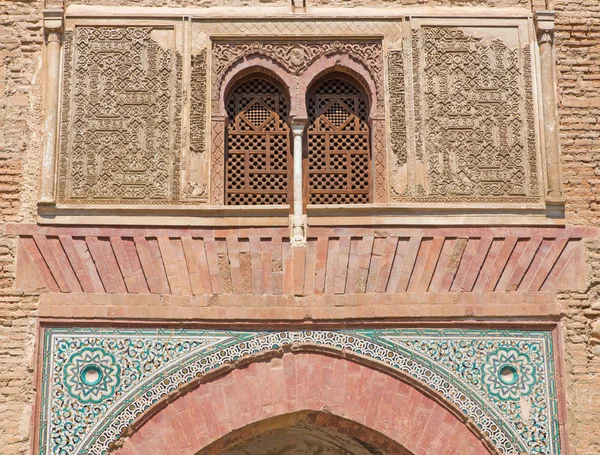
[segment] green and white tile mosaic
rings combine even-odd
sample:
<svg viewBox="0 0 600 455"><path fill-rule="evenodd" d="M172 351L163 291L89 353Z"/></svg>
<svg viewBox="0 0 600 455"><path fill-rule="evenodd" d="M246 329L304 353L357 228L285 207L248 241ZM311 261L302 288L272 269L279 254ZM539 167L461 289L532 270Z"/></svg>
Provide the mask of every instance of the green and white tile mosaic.
<svg viewBox="0 0 600 455"><path fill-rule="evenodd" d="M293 343L317 344L366 356L407 374L434 390L461 409L494 443L503 454L527 453L557 455L560 449L551 333L545 331L450 329L401 329L267 332L261 331L77 328L45 328L40 451L41 455L104 454L125 428L154 403L199 375L240 358Z"/></svg>

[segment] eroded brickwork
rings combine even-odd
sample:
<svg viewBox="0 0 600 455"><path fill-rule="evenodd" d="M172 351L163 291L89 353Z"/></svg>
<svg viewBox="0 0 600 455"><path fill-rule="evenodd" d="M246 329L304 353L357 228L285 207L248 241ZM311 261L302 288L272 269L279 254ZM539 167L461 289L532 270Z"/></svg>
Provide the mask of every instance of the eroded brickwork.
<svg viewBox="0 0 600 455"><path fill-rule="evenodd" d="M573 224L600 225L600 3L582 0L556 0L550 6L556 10L556 47L557 57L560 128L560 138L563 182L566 200L566 217ZM560 297L565 307L564 329L565 337L566 389L567 393L570 442L573 454L580 455L600 453L600 428L597 423L600 416L600 349L599 341L591 336L593 324L600 318L600 242L588 242L589 288L587 292L566 294Z"/></svg>
<svg viewBox="0 0 600 455"><path fill-rule="evenodd" d="M600 404L600 344L598 329L600 314L600 240L588 240L587 260L590 270L588 277L588 291L579 293L567 293L559 295L559 299L564 308L563 313L564 346L566 373L566 384L569 434L572 453L576 455L588 455L600 453L600 427L598 423Z"/></svg>

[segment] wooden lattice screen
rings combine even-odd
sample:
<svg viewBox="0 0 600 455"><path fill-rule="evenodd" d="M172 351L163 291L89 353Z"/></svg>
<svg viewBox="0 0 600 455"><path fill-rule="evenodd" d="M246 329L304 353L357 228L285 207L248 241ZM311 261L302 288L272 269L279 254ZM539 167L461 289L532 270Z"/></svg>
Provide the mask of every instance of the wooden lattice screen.
<svg viewBox="0 0 600 455"><path fill-rule="evenodd" d="M226 205L253 205L284 204L288 203L289 181L291 168L290 147L290 129L288 123L289 106L286 98L278 87L263 78L255 78L242 83L232 92L227 101L228 123L227 127L226 190Z"/></svg>
<svg viewBox="0 0 600 455"><path fill-rule="evenodd" d="M366 203L370 202L371 186L371 165L369 137L369 127L367 121L367 103L364 95L358 87L344 79L331 78L318 85L308 98L308 111L309 121L307 145L308 149L307 178L308 199L310 204L333 204Z"/></svg>

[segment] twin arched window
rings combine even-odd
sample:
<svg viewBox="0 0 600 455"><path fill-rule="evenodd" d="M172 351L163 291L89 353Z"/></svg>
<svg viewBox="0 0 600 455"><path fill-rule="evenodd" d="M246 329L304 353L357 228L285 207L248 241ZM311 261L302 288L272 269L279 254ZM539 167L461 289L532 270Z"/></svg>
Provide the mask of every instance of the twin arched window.
<svg viewBox="0 0 600 455"><path fill-rule="evenodd" d="M226 105L228 120L226 132L226 205L257 205L286 204L291 201L292 173L289 103L282 89L275 83L264 77L255 77L239 83L228 96ZM307 95L307 108L309 123L306 132L304 156L305 202L312 204L333 204L366 203L371 199L371 168L370 135L368 123L368 103L365 95L358 85L345 78L332 76L315 83Z"/></svg>

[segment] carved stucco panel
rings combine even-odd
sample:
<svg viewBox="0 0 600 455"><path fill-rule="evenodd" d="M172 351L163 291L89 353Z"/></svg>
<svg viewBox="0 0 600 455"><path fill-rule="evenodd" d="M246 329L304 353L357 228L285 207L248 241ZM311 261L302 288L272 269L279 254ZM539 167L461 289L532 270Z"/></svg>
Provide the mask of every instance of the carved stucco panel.
<svg viewBox="0 0 600 455"><path fill-rule="evenodd" d="M259 41L243 42L218 42L213 43L212 60L212 90L213 108L218 109L219 97L223 89L222 85L224 76L234 63L252 56L262 56L267 58L284 69L288 73L298 78L316 61L323 56L346 55L358 62L369 71L377 91L377 100L373 100L380 109L383 104L383 68L382 47L381 40L373 41L347 42L339 41L317 42L263 42ZM296 87L288 87L291 91Z"/></svg>
<svg viewBox="0 0 600 455"><path fill-rule="evenodd" d="M73 203L164 204L177 200L179 195L180 151L181 147L182 57L175 50L175 33L173 28L133 27L78 27L66 33L61 144L59 163L58 203Z"/></svg>
<svg viewBox="0 0 600 455"><path fill-rule="evenodd" d="M190 113L189 117L190 149L186 165L189 170L182 197L204 202L208 200L208 157L206 140L207 120L207 49L203 49L197 54L191 56L190 95Z"/></svg>
<svg viewBox="0 0 600 455"><path fill-rule="evenodd" d="M482 27L424 26L414 29L403 51L391 51L388 55L390 97L391 169L391 201L396 202L470 202L535 203L541 200L539 178L539 156L537 147L531 55L528 43L521 40L517 27L499 27L491 31ZM407 104L406 116L401 115L403 103Z"/></svg>

